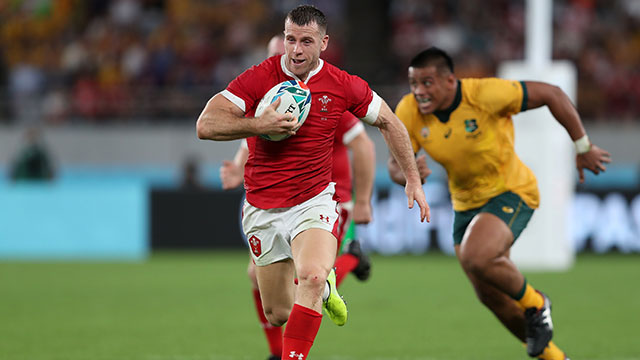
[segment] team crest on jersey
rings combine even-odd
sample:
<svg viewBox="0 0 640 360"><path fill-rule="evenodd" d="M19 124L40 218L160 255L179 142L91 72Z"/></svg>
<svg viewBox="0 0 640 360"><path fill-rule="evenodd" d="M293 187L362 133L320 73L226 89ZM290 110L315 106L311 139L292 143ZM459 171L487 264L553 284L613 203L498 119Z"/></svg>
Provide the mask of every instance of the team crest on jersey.
<svg viewBox="0 0 640 360"><path fill-rule="evenodd" d="M476 120L477 119L469 119L464 121L465 124L465 128L466 132L474 132L478 127Z"/></svg>
<svg viewBox="0 0 640 360"><path fill-rule="evenodd" d="M425 126L421 130L421 136L424 138L428 137L430 133L430 132L429 128Z"/></svg>
<svg viewBox="0 0 640 360"><path fill-rule="evenodd" d="M251 250L256 257L259 257L261 254L261 240L257 237L254 235L249 238L249 244L251 248Z"/></svg>
<svg viewBox="0 0 640 360"><path fill-rule="evenodd" d="M333 100L326 95L321 96L323 97L318 98L318 99L322 105L321 106L320 112L328 112L328 104Z"/></svg>

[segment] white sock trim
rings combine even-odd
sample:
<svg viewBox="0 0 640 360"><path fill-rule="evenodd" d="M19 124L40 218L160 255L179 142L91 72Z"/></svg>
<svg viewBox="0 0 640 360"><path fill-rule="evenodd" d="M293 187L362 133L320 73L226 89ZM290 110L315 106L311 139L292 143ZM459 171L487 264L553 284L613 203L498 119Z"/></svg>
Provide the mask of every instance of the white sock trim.
<svg viewBox="0 0 640 360"><path fill-rule="evenodd" d="M328 281L326 281L323 293L322 298L323 301L327 301L328 298L330 294L330 289Z"/></svg>

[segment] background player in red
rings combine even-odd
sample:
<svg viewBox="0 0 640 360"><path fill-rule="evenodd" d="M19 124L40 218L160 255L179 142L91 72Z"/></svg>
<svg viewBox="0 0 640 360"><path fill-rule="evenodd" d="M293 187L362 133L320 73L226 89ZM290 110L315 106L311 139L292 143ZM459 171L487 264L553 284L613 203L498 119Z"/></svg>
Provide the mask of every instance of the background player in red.
<svg viewBox="0 0 640 360"><path fill-rule="evenodd" d="M346 112L339 123L334 139L332 180L336 183L336 194L339 198L338 211L340 215L338 229L338 249L342 249L341 242L352 219L358 224L365 224L370 222L372 217L371 204L370 200L375 176L375 149L373 143L366 133L363 124L351 113ZM336 277L336 286L339 286L348 273L353 272L359 280L367 280L370 274L370 262L368 258L361 250L358 241L354 240L348 244L349 248L336 259L335 269ZM282 351L282 329L271 325L265 317L255 274L255 264L250 257L247 269L247 273L252 285L253 298L262 328L265 334L271 354L269 360L281 359ZM223 161L223 165L220 169L220 175L223 189L227 190L236 188L243 184L244 167L248 157L248 147L243 140L232 161ZM276 34L270 41L268 45L268 57L284 54L284 37ZM352 187L352 171L348 149L353 153L353 183ZM352 201L352 192L354 187L356 192L355 201Z"/></svg>
<svg viewBox="0 0 640 360"><path fill-rule="evenodd" d="M346 310L333 285L327 288L337 249L334 184L331 180L331 168L333 140L338 123L344 112L349 111L362 120L379 128L407 180L405 188L410 209L416 201L420 208L420 218L429 220L429 212L406 129L384 101L361 78L349 74L323 61L318 55L328 47L327 23L324 14L313 6L301 5L289 12L285 21L285 55L272 57L247 70L230 83L226 89L209 100L196 124L198 138L220 141L247 138L249 154L245 168L246 201L243 210L243 229L249 240L256 269L256 276L266 317L271 324L277 326L287 323L283 338L283 356L306 359L320 326L323 306L332 320L340 325L346 323ZM275 110L279 100L270 105L260 117L253 117L258 103L270 88L283 81L293 79L305 83L312 93L312 106L303 127L291 114L279 114ZM287 134L292 136L280 142L270 142L255 135ZM331 99L326 107L320 99ZM298 287L292 282L297 273Z"/></svg>

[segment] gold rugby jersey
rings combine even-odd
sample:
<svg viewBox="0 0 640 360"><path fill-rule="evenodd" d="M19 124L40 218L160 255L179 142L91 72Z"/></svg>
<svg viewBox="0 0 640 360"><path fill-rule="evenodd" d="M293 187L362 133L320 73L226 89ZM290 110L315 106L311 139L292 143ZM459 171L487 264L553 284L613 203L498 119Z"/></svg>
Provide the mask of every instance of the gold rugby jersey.
<svg viewBox="0 0 640 360"><path fill-rule="evenodd" d="M396 114L402 121L409 132L414 152L418 152L422 148L446 169L454 210L463 211L480 207L494 197L509 190L519 195L530 208L537 208L539 204L539 196L536 179L533 173L516 155L514 147L514 130L511 115L526 110L527 98L526 85L522 82L491 78L459 80L454 103L447 109L423 116L419 111L417 101L411 93L404 96L396 108Z"/></svg>

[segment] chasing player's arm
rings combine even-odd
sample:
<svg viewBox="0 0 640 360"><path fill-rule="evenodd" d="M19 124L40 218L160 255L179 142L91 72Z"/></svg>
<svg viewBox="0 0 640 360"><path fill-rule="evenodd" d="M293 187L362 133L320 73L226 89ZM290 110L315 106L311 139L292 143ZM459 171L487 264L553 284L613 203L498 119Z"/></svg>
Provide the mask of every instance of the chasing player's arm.
<svg viewBox="0 0 640 360"><path fill-rule="evenodd" d="M245 113L240 107L229 100L221 94L217 94L208 101L198 119L196 126L197 134L198 138L221 141L238 139L263 134L275 135L276 134L285 134L294 135L300 125L295 121L290 121L294 118L292 114L280 114L275 111L281 100L278 99L266 108L261 117L245 117Z"/></svg>
<svg viewBox="0 0 640 360"><path fill-rule="evenodd" d="M390 155L387 164L389 174L391 179L396 183L403 186L406 184L406 180L397 162L391 153ZM430 175L432 171L428 166L426 160L426 154L422 154L417 156L415 160L422 183L426 182L426 178Z"/></svg>
<svg viewBox="0 0 640 360"><path fill-rule="evenodd" d="M527 91L527 109L537 108L546 105L555 118L566 130L569 134L575 145L577 154L576 161L580 182L584 182L584 176L583 169L587 169L596 174L607 169L603 163L609 163L611 160L608 152L592 144L587 135L577 110L573 105L567 95L558 87L547 83L530 81L526 81L525 84Z"/></svg>
<svg viewBox="0 0 640 360"><path fill-rule="evenodd" d="M224 160L221 168L220 169L220 176L222 184L222 188L225 190L233 189L238 187L243 183L244 167L247 161L249 151L246 144L241 144L238 149L234 157L233 161Z"/></svg>
<svg viewBox="0 0 640 360"><path fill-rule="evenodd" d="M378 127L382 134L393 156L396 160L406 180L405 189L408 199L409 208L413 208L413 201L417 201L421 211L421 221L427 220L430 221L430 214L429 207L426 201L411 145L407 130L403 124L392 111L384 100L382 99L377 119L372 125Z"/></svg>
<svg viewBox="0 0 640 360"><path fill-rule="evenodd" d="M365 224L370 222L372 218L371 203L371 198L375 176L375 148L373 143L365 131L362 131L356 136L346 145L351 150L352 155L353 178L355 197L353 215L353 219L356 224Z"/></svg>

